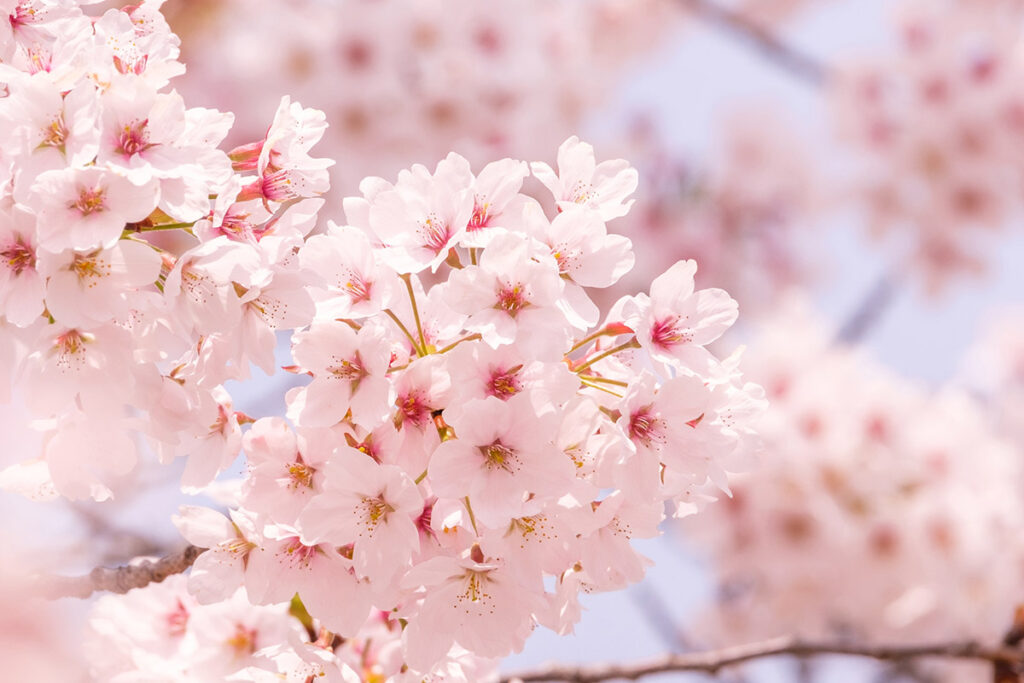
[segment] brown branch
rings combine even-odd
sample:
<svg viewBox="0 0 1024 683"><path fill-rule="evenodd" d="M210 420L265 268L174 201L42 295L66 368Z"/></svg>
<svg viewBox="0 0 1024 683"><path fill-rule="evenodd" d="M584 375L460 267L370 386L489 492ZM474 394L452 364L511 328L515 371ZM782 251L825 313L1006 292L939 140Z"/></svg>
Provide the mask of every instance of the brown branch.
<svg viewBox="0 0 1024 683"><path fill-rule="evenodd" d="M73 577L63 576L43 576L36 579L35 586L41 596L47 599L56 599L68 597L85 599L94 592L101 591L123 594L134 588L140 588L152 583L161 582L169 576L186 571L205 549L190 545L177 553L154 560L143 560L137 563L113 568L97 567L86 575Z"/></svg>
<svg viewBox="0 0 1024 683"><path fill-rule="evenodd" d="M681 0L682 4L703 20L721 29L726 33L742 39L756 48L772 62L782 67L802 80L816 87L824 85L829 76L828 69L815 59L797 50L781 40L770 30L758 24L741 12L724 7L713 0Z"/></svg>
<svg viewBox="0 0 1024 683"><path fill-rule="evenodd" d="M973 642L958 642L905 646L867 645L842 642L830 643L805 641L787 636L761 642L751 643L713 651L663 656L658 659L630 664L617 663L577 666L552 665L545 668L502 677L502 683L550 681L562 681L570 683L594 683L615 679L636 680L645 676L669 672L697 672L713 674L724 668L757 659L779 656L805 657L823 655L841 655L863 657L884 661L902 661L927 657L972 660L1006 664L1016 667L1024 663L1024 652L1010 647L987 648Z"/></svg>
<svg viewBox="0 0 1024 683"><path fill-rule="evenodd" d="M1002 643L1005 648L1018 648L1024 640L1024 606L1018 606L1015 611L1014 619L1010 628L1004 636ZM1021 679L1019 661L1015 667L1013 662L1003 661L996 661L993 665L993 683L1018 683Z"/></svg>

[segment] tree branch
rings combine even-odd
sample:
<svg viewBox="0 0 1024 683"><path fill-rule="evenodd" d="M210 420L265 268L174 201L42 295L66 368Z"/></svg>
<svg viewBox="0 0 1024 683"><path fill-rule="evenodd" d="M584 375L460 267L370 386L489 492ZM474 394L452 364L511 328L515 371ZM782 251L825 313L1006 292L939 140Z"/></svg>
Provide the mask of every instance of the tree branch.
<svg viewBox="0 0 1024 683"><path fill-rule="evenodd" d="M773 32L758 24L742 13L719 5L713 0L681 0L682 4L697 16L727 33L751 44L772 62L782 67L797 77L815 87L823 86L829 77L828 69L815 59L795 49L778 38Z"/></svg>
<svg viewBox="0 0 1024 683"><path fill-rule="evenodd" d="M140 588L152 583L161 582L169 576L186 571L206 549L190 545L179 552L154 560L143 560L137 563L113 568L97 567L86 575L74 577L62 576L42 576L37 579L35 585L41 595L47 599L56 599L68 597L85 599L94 592L101 591L123 594L134 588Z"/></svg>
<svg viewBox="0 0 1024 683"><path fill-rule="evenodd" d="M1015 611L1013 623L1001 642L1005 648L1018 648L1024 640L1024 606L1018 606ZM1021 680L1020 669L1020 662L1015 663L1010 661L995 661L993 668L993 683L1017 683Z"/></svg>
<svg viewBox="0 0 1024 683"><path fill-rule="evenodd" d="M644 582L633 587L628 593L632 598L636 606L645 618L648 624L656 633L670 651L676 653L688 652L694 649L688 641L671 613L666 607L666 603L652 590Z"/></svg>
<svg viewBox="0 0 1024 683"><path fill-rule="evenodd" d="M615 679L635 680L648 675L670 672L699 672L713 674L724 668L756 659L779 656L807 657L821 655L841 655L863 657L886 661L902 661L928 657L937 658L975 660L1016 667L1024 663L1024 651L1009 647L986 648L974 642L956 642L906 646L867 645L842 642L809 642L786 636L778 638L707 652L670 655L647 661L630 664L615 663L579 666L553 665L545 668L502 677L502 683L523 683L543 681L562 681L570 683L593 683Z"/></svg>
<svg viewBox="0 0 1024 683"><path fill-rule="evenodd" d="M894 271L889 271L881 276L865 295L839 329L834 341L841 344L852 345L856 344L863 340L871 329L879 322L883 314L893 302L899 290L899 279Z"/></svg>

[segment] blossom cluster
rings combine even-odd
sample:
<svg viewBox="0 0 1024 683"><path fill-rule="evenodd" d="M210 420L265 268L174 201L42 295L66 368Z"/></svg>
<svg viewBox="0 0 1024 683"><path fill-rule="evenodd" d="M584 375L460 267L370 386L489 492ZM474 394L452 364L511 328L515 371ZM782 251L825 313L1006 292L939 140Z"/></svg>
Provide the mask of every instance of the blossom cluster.
<svg viewBox="0 0 1024 683"><path fill-rule="evenodd" d="M556 145L578 129L586 114L606 99L631 60L652 49L678 18L674 3L666 0L529 0L513 3L481 3L470 0L302 0L271 4L251 12L247 0L210 0L199 13L189 4L167 7L193 63L179 85L191 101L208 102L237 112L239 133L252 137L263 127L262 113L274 104L268 93L284 92L326 112L333 124L323 143L328 155L347 162L333 170L335 190L350 195L364 175L393 175L410 164L440 158L454 149L475 164L506 156L548 159ZM274 45L271 59L255 45Z"/></svg>
<svg viewBox="0 0 1024 683"><path fill-rule="evenodd" d="M177 45L155 0L90 18L75 3L19 3L3 38L0 110L0 337L5 397L25 405L42 452L0 473L0 484L38 498L109 499L144 454L187 459L181 481L185 492L203 492L244 450L247 472L227 515L187 505L174 520L187 540L205 549L187 579L188 599L172 586L101 603L99 620L114 612L160 614L161 629L96 627L117 646L97 648L102 680L168 680L182 674L237 680L305 680L311 666L328 681L358 678L345 643L393 643L375 662L397 681L433 675L471 681L495 659L518 649L537 624L568 633L580 616L579 593L620 589L642 578L647 562L629 542L656 535L668 501L677 517L694 512L727 488L727 473L745 469L756 444L752 422L765 406L759 386L742 382L737 353L722 361L706 348L735 322L738 307L724 290L694 288L695 261L679 261L651 283L650 293L621 297L603 316L590 292L615 284L633 265L632 244L606 227L631 208L638 173L624 160L597 162L592 148L573 136L558 149L558 167L503 158L474 174L467 159L451 153L432 170L416 164L392 181L369 176L343 204L345 224L316 225L332 162L309 153L326 131L326 115L284 98L264 135L227 153L218 148L233 121L230 114L187 106L168 80L182 72ZM271 375L278 335L292 331L290 371L303 382L287 394L287 415L255 418L234 411L225 382L248 378L252 364ZM521 191L529 176L548 194L543 203Z"/></svg>
<svg viewBox="0 0 1024 683"><path fill-rule="evenodd" d="M92 608L84 646L90 664L89 673L93 680L113 682L135 680L140 673L147 680L186 680L192 683L217 683L224 680L293 681L322 680L329 683L358 683L362 681L385 681L401 669L401 623L386 612L372 614L357 638L340 639L328 634L309 633L312 623L297 601L266 605L252 605L241 588L221 602L202 605L189 593L185 577L177 575L124 596L105 596ZM493 661L465 656L446 674L480 682L494 677L495 666Z"/></svg>
<svg viewBox="0 0 1024 683"><path fill-rule="evenodd" d="M40 457L7 469L0 476L5 486L42 498L110 498L113 483L133 469L139 457L139 435L144 435L162 459L191 453L186 484L206 483L234 455L241 433L222 382L247 375L250 361L272 372L274 329L305 324L314 311L292 253L311 227L321 200L302 201L327 189L327 162L306 154L325 129L324 115L284 100L264 140L237 153L237 162L217 148L231 126L233 116L209 109L186 107L179 93L166 89L170 78L182 72L177 43L154 1L120 11L110 10L94 21L73 3L20 3L12 10L11 32L2 37L0 75L6 97L0 98L0 334L4 397L24 406L43 444ZM156 235L186 228L196 239L180 248ZM274 297L277 290L300 292L288 303Z"/></svg>
<svg viewBox="0 0 1024 683"><path fill-rule="evenodd" d="M1022 464L1017 451L999 433L974 399L956 390L929 391L892 375L853 350L831 345L827 330L794 307L770 322L745 361L750 375L763 384L772 406L759 426L765 447L761 468L733 478L733 497L710 509L686 529L696 548L710 557L719 585L718 600L695 627L704 637L721 644L791 633L813 638L838 636L873 642L905 643L967 638L995 642L1012 619L1016 596L1024 589L1024 556L1020 551L1020 520L1024 507L1019 491ZM944 664L949 680L988 680L992 672L983 667L966 672Z"/></svg>
<svg viewBox="0 0 1024 683"><path fill-rule="evenodd" d="M249 469L231 519L206 508L185 507L175 521L189 542L210 549L197 560L188 581L199 602L221 602L243 585L254 604L283 603L296 594L320 627L346 639L360 635L369 615L384 611L401 621L401 669L414 676L465 668L460 657L497 658L518 650L537 623L565 634L580 616L579 593L620 589L642 578L647 561L630 546L631 539L656 536L668 500L679 516L695 511L745 465L754 445L750 419L763 408L759 386L741 383L734 359L719 361L705 348L734 322L737 305L721 290L694 290L694 262L680 262L653 282L650 294L623 297L602 319L586 290L611 285L633 264L629 240L608 233L604 222L627 212L637 175L623 160L596 163L590 146L571 138L560 149L558 169L505 159L472 174L468 161L452 153L432 171L417 165L393 182L371 177L362 184L363 196L345 199L348 225L329 224L326 232L309 238L297 255L303 271L323 276L312 292L317 315L292 337L293 371L311 379L287 395L288 416L257 419L242 440ZM552 218L519 188L530 171L550 191L557 210Z"/></svg>
<svg viewBox="0 0 1024 683"><path fill-rule="evenodd" d="M859 150L858 192L850 194L865 204L873 233L896 235L906 263L920 269L931 289L938 288L951 273L984 270L981 245L994 229L1005 228L1009 217L1020 211L1019 189L1024 176L1019 151L1024 140L1024 93L1019 43L1023 8L1016 2L908 2L900 4L896 25L897 49L892 54L843 65L833 86L837 125L848 142Z"/></svg>

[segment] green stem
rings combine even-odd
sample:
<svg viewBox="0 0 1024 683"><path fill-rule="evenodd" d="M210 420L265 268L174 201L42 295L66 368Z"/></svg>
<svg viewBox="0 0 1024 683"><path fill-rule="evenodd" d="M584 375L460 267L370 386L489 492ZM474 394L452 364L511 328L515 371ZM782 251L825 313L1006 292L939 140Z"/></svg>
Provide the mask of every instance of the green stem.
<svg viewBox="0 0 1024 683"><path fill-rule="evenodd" d="M180 223L174 223L149 226L135 225L132 227L126 227L123 231L121 237L123 239L140 233L161 231L178 230L183 230L189 234L193 234L191 230L195 222L182 222Z"/></svg>
<svg viewBox="0 0 1024 683"><path fill-rule="evenodd" d="M475 518L470 502L469 497L465 496L463 500L469 516L474 532L478 537L479 534L476 523Z"/></svg>
<svg viewBox="0 0 1024 683"><path fill-rule="evenodd" d="M580 375L580 379L592 382L596 382L609 384L622 387L629 387L628 383L624 381L590 375Z"/></svg>
<svg viewBox="0 0 1024 683"><path fill-rule="evenodd" d="M598 361L619 352L632 348L640 348L640 345L635 336L631 340L597 355L573 370L578 373L594 364Z"/></svg>
<svg viewBox="0 0 1024 683"><path fill-rule="evenodd" d="M421 349L412 335L406 327L390 309L384 309L384 313L390 317L407 337L410 341L417 355L421 357L426 355Z"/></svg>
<svg viewBox="0 0 1024 683"><path fill-rule="evenodd" d="M461 343L469 341L477 340L481 339L481 335L478 332L458 340L444 347L436 353L443 354L451 350Z"/></svg>
<svg viewBox="0 0 1024 683"><path fill-rule="evenodd" d="M428 474L428 470L426 468L414 481L414 483L418 484L422 482Z"/></svg>
<svg viewBox="0 0 1024 683"><path fill-rule="evenodd" d="M570 354L602 336L607 332L602 329L584 338L571 347L566 355Z"/></svg>
<svg viewBox="0 0 1024 683"><path fill-rule="evenodd" d="M410 299L420 343L420 347L423 351L422 355L426 355L427 351L426 345L415 295L413 287L411 283L411 278L409 274L405 273L400 276L405 283Z"/></svg>
<svg viewBox="0 0 1024 683"><path fill-rule="evenodd" d="M624 397L620 394L604 387L585 381L581 379L581 384L588 387L607 393L619 398Z"/></svg>

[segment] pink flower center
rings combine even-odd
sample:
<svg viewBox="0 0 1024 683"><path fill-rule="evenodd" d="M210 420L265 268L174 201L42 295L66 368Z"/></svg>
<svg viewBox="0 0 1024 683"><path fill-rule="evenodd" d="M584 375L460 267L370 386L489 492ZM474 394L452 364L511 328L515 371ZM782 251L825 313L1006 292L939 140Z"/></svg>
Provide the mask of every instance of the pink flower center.
<svg viewBox="0 0 1024 683"><path fill-rule="evenodd" d="M693 338L692 333L683 324L687 317L672 316L672 317L656 320L650 329L651 343L664 349L669 349L674 346L691 342Z"/></svg>
<svg viewBox="0 0 1024 683"><path fill-rule="evenodd" d="M420 533L433 537L435 533L432 527L432 514L433 508L436 498L433 498L425 504L421 513L416 521L416 526Z"/></svg>
<svg viewBox="0 0 1024 683"><path fill-rule="evenodd" d="M35 22L35 20L44 18L43 14L33 6L33 2L31 0L17 4L9 16L10 25L15 29ZM39 17L35 16L38 14L42 15Z"/></svg>
<svg viewBox="0 0 1024 683"><path fill-rule="evenodd" d="M568 273L572 264L574 259L566 253L566 250L562 249L553 250L552 254L558 266L560 274Z"/></svg>
<svg viewBox="0 0 1024 683"><path fill-rule="evenodd" d="M41 45L34 45L27 50L29 60L28 69L29 73L34 74L44 72L51 72L53 55L52 51Z"/></svg>
<svg viewBox="0 0 1024 683"><path fill-rule="evenodd" d="M351 359L339 359L335 356L336 364L328 369L332 377L353 382L357 382L368 374L361 363L361 359L357 351Z"/></svg>
<svg viewBox="0 0 1024 683"><path fill-rule="evenodd" d="M531 534L535 534L538 528L543 526L543 516L538 515L536 516L529 516L512 519L510 523L506 536L516 532L521 535L525 541Z"/></svg>
<svg viewBox="0 0 1024 683"><path fill-rule="evenodd" d="M169 634L173 637L180 637L185 633L189 617L189 613L187 609L179 598L176 602L176 608L165 616Z"/></svg>
<svg viewBox="0 0 1024 683"><path fill-rule="evenodd" d="M288 487L294 490L300 488L304 488L308 489L312 488L312 482L313 476L316 470L303 462L300 457L296 461L288 465L287 469L289 481Z"/></svg>
<svg viewBox="0 0 1024 683"><path fill-rule="evenodd" d="M519 312L529 304L521 285L517 283L511 286L507 285L500 290L494 307L507 313L510 317L515 318Z"/></svg>
<svg viewBox="0 0 1024 683"><path fill-rule="evenodd" d="M112 268L110 263L98 259L94 256L76 255L69 269L76 274L80 280L93 279L87 286L89 288L95 287L97 283L97 279L110 275Z"/></svg>
<svg viewBox="0 0 1024 683"><path fill-rule="evenodd" d="M86 216L106 210L105 201L105 188L101 187L97 186L89 188L79 188L79 194L77 199L69 204L69 208L77 209L84 216Z"/></svg>
<svg viewBox="0 0 1024 683"><path fill-rule="evenodd" d="M251 218L251 214L247 211L237 209L233 206L227 210L217 231L221 234L235 241L241 241L249 236L253 236L254 228Z"/></svg>
<svg viewBox="0 0 1024 683"><path fill-rule="evenodd" d="M26 269L34 270L35 266L35 254L19 237L17 242L10 244L0 252L0 258L15 275L19 275Z"/></svg>
<svg viewBox="0 0 1024 683"><path fill-rule="evenodd" d="M506 400L521 391L522 387L518 375L523 366L521 364L508 369L491 369L491 377L487 385L487 394Z"/></svg>
<svg viewBox="0 0 1024 683"><path fill-rule="evenodd" d="M649 447L655 442L664 443L665 439L662 430L662 421L658 415L652 411L651 406L644 406L630 416L628 432L631 440L639 442L645 446Z"/></svg>
<svg viewBox="0 0 1024 683"><path fill-rule="evenodd" d="M226 435L229 430L229 425L231 413L229 411L225 406L218 404L218 413L216 421L209 427L209 432L211 435L215 434Z"/></svg>
<svg viewBox="0 0 1024 683"><path fill-rule="evenodd" d="M386 522L389 514L395 511L393 507L383 500L382 495L372 498L367 497L363 499L358 508L360 514L362 525L371 534L375 531L377 526L382 522Z"/></svg>
<svg viewBox="0 0 1024 683"><path fill-rule="evenodd" d="M404 397L400 397L397 403L399 410L399 415L401 422L408 421L419 427L426 423L430 414L430 410L419 392L414 391Z"/></svg>
<svg viewBox="0 0 1024 683"><path fill-rule="evenodd" d="M452 235L451 229L447 222L443 221L434 214L430 214L420 225L421 237L425 246L436 254L438 254L447 247Z"/></svg>
<svg viewBox="0 0 1024 683"><path fill-rule="evenodd" d="M475 198L473 213L467 227L467 231L474 231L488 226L490 218L488 211L490 204L482 201L479 196Z"/></svg>
<svg viewBox="0 0 1024 683"><path fill-rule="evenodd" d="M240 623L236 623L233 635L225 641L233 650L235 658L238 659L252 655L256 649L256 642L257 630L253 628L249 628Z"/></svg>
<svg viewBox="0 0 1024 683"><path fill-rule="evenodd" d="M465 584L465 590L456 596L456 602L461 603L466 602L475 603L491 599L491 596L485 588L490 581L487 575L489 572L467 571L464 576Z"/></svg>
<svg viewBox="0 0 1024 683"><path fill-rule="evenodd" d="M484 458L484 467L489 470L500 469L510 473L514 473L520 469L520 464L515 450L503 444L497 439L493 444L478 447L480 452Z"/></svg>
<svg viewBox="0 0 1024 683"><path fill-rule="evenodd" d="M567 198L571 201L578 204L584 204L588 202L596 196L591 185L582 181L577 181L573 186L569 193Z"/></svg>
<svg viewBox="0 0 1024 683"><path fill-rule="evenodd" d="M63 150L68 133L63 119L63 115L58 115L46 126L42 130L43 138L40 144L43 146L48 146Z"/></svg>
<svg viewBox="0 0 1024 683"><path fill-rule="evenodd" d="M372 283L364 279L361 275L353 274L349 280L343 285L346 293L354 304L370 300L371 294Z"/></svg>
<svg viewBox="0 0 1024 683"><path fill-rule="evenodd" d="M147 129L148 119L130 123L123 126L119 134L117 152L128 157L138 154L153 146L148 141L148 133Z"/></svg>
<svg viewBox="0 0 1024 683"><path fill-rule="evenodd" d="M319 554L318 546L308 546L303 544L298 536L287 539L277 554L280 561L287 564L304 569L310 569L315 557Z"/></svg>
<svg viewBox="0 0 1024 683"><path fill-rule="evenodd" d="M54 343L58 352L73 355L81 352L85 350L85 345L88 340L85 335L77 330L70 330L57 337Z"/></svg>
<svg viewBox="0 0 1024 683"><path fill-rule="evenodd" d="M254 544L241 537L236 537L223 542L218 545L218 549L226 552L234 556L241 556L244 562L250 551L256 547Z"/></svg>
<svg viewBox="0 0 1024 683"><path fill-rule="evenodd" d="M120 55L114 55L113 60L116 69L123 74L130 74L141 75L145 70L148 60L148 55L144 54L139 54L135 51L126 51Z"/></svg>
<svg viewBox="0 0 1024 683"><path fill-rule="evenodd" d="M260 188L261 193L264 198L271 201L283 201L294 198L299 196L296 186L294 175L290 170L280 170L263 176Z"/></svg>

